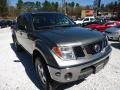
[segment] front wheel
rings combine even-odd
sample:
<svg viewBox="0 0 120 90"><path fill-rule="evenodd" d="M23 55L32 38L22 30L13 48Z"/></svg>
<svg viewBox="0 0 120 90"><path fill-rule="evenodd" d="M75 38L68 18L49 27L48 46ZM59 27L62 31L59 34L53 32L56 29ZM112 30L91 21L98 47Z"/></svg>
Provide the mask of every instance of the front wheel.
<svg viewBox="0 0 120 90"><path fill-rule="evenodd" d="M45 90L52 90L51 79L49 74L48 71L46 64L44 63L40 57L37 57L35 60L35 67L37 75L40 80L39 79L41 86L42 84L42 88Z"/></svg>

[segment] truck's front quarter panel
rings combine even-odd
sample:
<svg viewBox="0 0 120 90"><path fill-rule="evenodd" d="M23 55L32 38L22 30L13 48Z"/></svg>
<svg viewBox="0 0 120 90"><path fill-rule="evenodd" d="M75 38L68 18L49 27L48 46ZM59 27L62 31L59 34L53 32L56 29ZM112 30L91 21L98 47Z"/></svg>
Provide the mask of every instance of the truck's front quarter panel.
<svg viewBox="0 0 120 90"><path fill-rule="evenodd" d="M43 41L38 39L38 40L35 41L34 46L34 50L40 51L39 52L43 57L47 65L54 67L58 67L58 65L56 61L51 53L51 47L50 47L43 42Z"/></svg>
<svg viewBox="0 0 120 90"><path fill-rule="evenodd" d="M57 68L49 66L48 67L51 77L53 80L63 83L70 82L78 80L82 78L84 78L93 73L95 73L99 71L104 68L104 67L108 61L112 50L110 45L107 45L104 49L100 50L102 51L98 53L93 55L88 54L85 55L88 55L83 58L79 58L75 60L65 60L61 59L58 57L52 52L51 52L55 59L59 67ZM87 51L85 52L87 53Z"/></svg>

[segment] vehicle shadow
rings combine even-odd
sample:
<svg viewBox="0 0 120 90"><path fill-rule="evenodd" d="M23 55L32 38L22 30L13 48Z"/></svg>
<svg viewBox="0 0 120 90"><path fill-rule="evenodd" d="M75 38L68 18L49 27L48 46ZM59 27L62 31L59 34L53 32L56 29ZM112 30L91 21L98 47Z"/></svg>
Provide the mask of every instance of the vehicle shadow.
<svg viewBox="0 0 120 90"><path fill-rule="evenodd" d="M10 45L13 50L18 58L20 60L12 60L16 63L17 63L21 62L23 65L28 76L33 83L34 85L35 83L35 85L38 89L43 90L41 85L40 84L39 80L35 72L32 62L31 58L32 58L29 54L24 51L20 52L16 52L15 48L13 43L10 44ZM61 84L56 82L55 83L52 90L64 90L73 86L74 85L76 85L84 81L86 79L82 79L78 81L65 84Z"/></svg>
<svg viewBox="0 0 120 90"><path fill-rule="evenodd" d="M11 47L15 53L16 55L19 59L20 60L12 60L17 63L20 62L22 63L28 76L30 79L35 85L35 86L41 90L43 90L41 85L39 83L41 82L38 82L38 79L33 66L31 58L32 58L29 54L23 51L22 53L20 52L16 52L15 48L13 43L9 44L11 45Z"/></svg>
<svg viewBox="0 0 120 90"><path fill-rule="evenodd" d="M116 42L112 42L111 45L112 46L117 49L120 49L120 43Z"/></svg>

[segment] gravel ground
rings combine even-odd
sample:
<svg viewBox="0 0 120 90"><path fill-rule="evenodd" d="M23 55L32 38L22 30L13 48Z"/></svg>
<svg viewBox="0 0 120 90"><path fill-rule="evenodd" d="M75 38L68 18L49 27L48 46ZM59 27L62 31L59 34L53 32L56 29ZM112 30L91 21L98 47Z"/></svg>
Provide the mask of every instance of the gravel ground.
<svg viewBox="0 0 120 90"><path fill-rule="evenodd" d="M40 90L38 89L42 90L39 85L37 81L38 81L35 76L33 68L31 64L31 56L30 56L25 52L19 53L15 52L15 51L12 40L11 36L11 32L10 28L3 28L5 29L0 29L0 66L0 90ZM75 84L67 85L65 85L61 88L66 88L63 90L120 90L120 43L116 42L110 42L112 46L113 51L112 52L111 57L106 67L98 73L94 75L92 75L85 79L85 80ZM60 87L59 89L61 90Z"/></svg>

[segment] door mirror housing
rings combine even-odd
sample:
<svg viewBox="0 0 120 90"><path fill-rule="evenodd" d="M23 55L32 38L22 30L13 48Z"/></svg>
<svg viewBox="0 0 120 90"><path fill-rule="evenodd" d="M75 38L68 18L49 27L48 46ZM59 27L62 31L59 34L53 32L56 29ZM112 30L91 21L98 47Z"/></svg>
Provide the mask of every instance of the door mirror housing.
<svg viewBox="0 0 120 90"><path fill-rule="evenodd" d="M26 26L18 25L18 28L22 30L26 30Z"/></svg>

